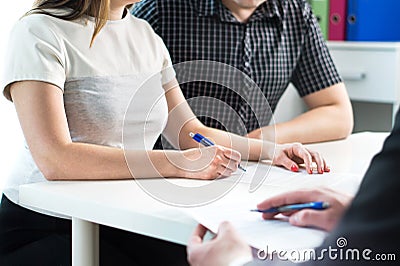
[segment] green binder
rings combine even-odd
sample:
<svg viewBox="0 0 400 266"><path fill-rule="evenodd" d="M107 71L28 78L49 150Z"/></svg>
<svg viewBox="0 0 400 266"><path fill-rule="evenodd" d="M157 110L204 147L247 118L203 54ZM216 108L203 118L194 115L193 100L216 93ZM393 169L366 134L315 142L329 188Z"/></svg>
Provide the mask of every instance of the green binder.
<svg viewBox="0 0 400 266"><path fill-rule="evenodd" d="M328 36L329 14L329 0L311 0L311 5L313 12L315 15L317 19L321 29L324 38L325 38L326 41Z"/></svg>

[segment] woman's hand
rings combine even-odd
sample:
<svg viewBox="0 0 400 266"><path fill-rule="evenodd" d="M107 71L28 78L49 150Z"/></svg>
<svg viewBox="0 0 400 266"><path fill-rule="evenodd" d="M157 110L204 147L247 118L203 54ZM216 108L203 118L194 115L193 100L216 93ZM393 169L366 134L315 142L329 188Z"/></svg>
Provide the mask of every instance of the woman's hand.
<svg viewBox="0 0 400 266"><path fill-rule="evenodd" d="M272 161L273 165L282 166L296 173L299 169L299 164L304 164L306 169L309 174L313 174L313 162L315 162L319 174L330 171L330 167L326 163L323 157L317 152L308 150L306 147L299 143L293 143L289 144L285 144L277 145L276 148L274 157Z"/></svg>
<svg viewBox="0 0 400 266"><path fill-rule="evenodd" d="M204 236L208 230L204 226L198 225L188 243L187 248L188 260L191 266L199 266L203 265L207 266L212 265L231 265L235 261L245 263L252 260L252 255L250 247L246 243L238 234L237 232L229 222L223 222L219 227L218 234L211 240L207 242L203 242Z"/></svg>
<svg viewBox="0 0 400 266"><path fill-rule="evenodd" d="M340 219L352 200L352 196L338 192L328 188L321 188L319 189L301 190L284 193L268 199L258 204L257 208L261 210L269 209L269 208L292 204L320 201L329 203L329 207L323 210L303 209L303 210L281 213L284 215L289 217L289 222L294 225L304 227L311 226L320 228L328 231L332 230ZM263 213L263 219L271 219L278 213Z"/></svg>
<svg viewBox="0 0 400 266"><path fill-rule="evenodd" d="M194 148L183 151L182 153L185 158L175 165L181 170L181 176L187 178L209 180L224 176L224 177L232 175L232 173L236 171L241 160L241 156L239 152L232 149L217 145L203 148Z"/></svg>

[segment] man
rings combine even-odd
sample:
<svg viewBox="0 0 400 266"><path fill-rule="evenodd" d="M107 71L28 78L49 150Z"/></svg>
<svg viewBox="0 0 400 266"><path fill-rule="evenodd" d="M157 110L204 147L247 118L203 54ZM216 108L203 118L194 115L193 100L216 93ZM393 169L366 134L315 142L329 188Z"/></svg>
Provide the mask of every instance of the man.
<svg viewBox="0 0 400 266"><path fill-rule="evenodd" d="M304 210L292 213L289 220L292 224L300 226L315 226L328 230L335 228L321 246L315 252L320 258L306 262L306 265L320 264L325 265L399 265L400 255L399 251L400 243L399 233L400 223L400 207L399 203L400 179L398 172L398 167L400 155L400 113L398 112L394 128L390 136L386 139L381 152L374 157L364 177L359 190L352 202L349 198L331 190L305 191L297 191L282 194L260 203L257 207L261 209L267 209L273 206L295 203L314 201L328 201L332 207L322 211ZM189 262L193 265L231 265L235 262L239 265L249 262L245 265L270 265L271 261L252 261L250 249L229 223L224 223L220 226L218 235L211 241L203 243L203 237L206 231L204 227L198 226L187 246ZM262 214L265 219L273 218L271 214ZM276 259L272 262L280 266L283 262ZM358 261L354 256L359 253ZM333 255L328 255L331 248ZM342 244L339 240L346 240ZM342 254L337 250L342 249ZM291 263L286 261L284 265Z"/></svg>
<svg viewBox="0 0 400 266"><path fill-rule="evenodd" d="M148 21L165 42L175 64L195 60L206 60L220 62L231 66L242 72L254 82L256 86L249 86L238 92L217 84L208 82L189 82L180 86L197 116L202 116L202 122L209 126L226 129L241 135L247 134L251 137L274 140L279 143L294 142L306 143L345 138L351 133L353 125L351 105L344 85L333 63L317 22L308 3L304 0L144 0L134 6L132 14ZM289 121L269 126L271 118L268 105L263 103L266 97L272 112L289 84L293 83L299 93L310 110ZM196 100L203 96L219 100L207 101ZM203 69L192 69L192 71L203 71ZM226 102L220 105L218 101Z"/></svg>

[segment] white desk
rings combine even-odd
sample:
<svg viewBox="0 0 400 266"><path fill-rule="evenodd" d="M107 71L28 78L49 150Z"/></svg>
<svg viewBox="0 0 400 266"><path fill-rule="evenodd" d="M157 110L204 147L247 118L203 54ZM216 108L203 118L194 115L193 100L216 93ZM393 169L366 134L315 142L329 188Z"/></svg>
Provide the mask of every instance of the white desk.
<svg viewBox="0 0 400 266"><path fill-rule="evenodd" d="M72 217L72 245L73 265L98 265L98 224L101 224L181 244L186 243L196 224L195 220L178 208L164 204L154 199L147 194L133 181L100 181L48 182L20 186L20 201L22 205L37 209L50 211ZM387 133L360 133L350 136L347 140L308 145L313 149L321 152L327 160L333 171L346 173L363 174L366 170L373 155L379 151ZM248 192L249 184L238 183L223 199L227 200L240 197L251 197L262 199L273 194L282 192L290 188L269 186L267 179L263 186L253 193ZM181 180L194 185L204 182L197 180ZM157 185L158 180L154 179L145 181Z"/></svg>

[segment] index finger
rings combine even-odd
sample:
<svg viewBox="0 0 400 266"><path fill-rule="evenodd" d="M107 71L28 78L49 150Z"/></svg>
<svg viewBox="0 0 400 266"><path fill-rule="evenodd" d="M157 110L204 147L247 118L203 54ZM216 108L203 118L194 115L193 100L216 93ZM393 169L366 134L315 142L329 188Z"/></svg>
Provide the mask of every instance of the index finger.
<svg viewBox="0 0 400 266"><path fill-rule="evenodd" d="M300 145L294 145L293 147L293 151L294 155L295 155L303 160L305 166L308 173L311 174L312 174L312 156L310 153L304 146Z"/></svg>
<svg viewBox="0 0 400 266"><path fill-rule="evenodd" d="M317 200L320 194L314 193L310 190L296 190L298 191L293 191L284 193L270 198L265 200L257 205L258 210L265 210L270 208L283 206L285 205L301 203L309 202ZM278 213L263 213L263 218L265 219L269 219L275 216Z"/></svg>

